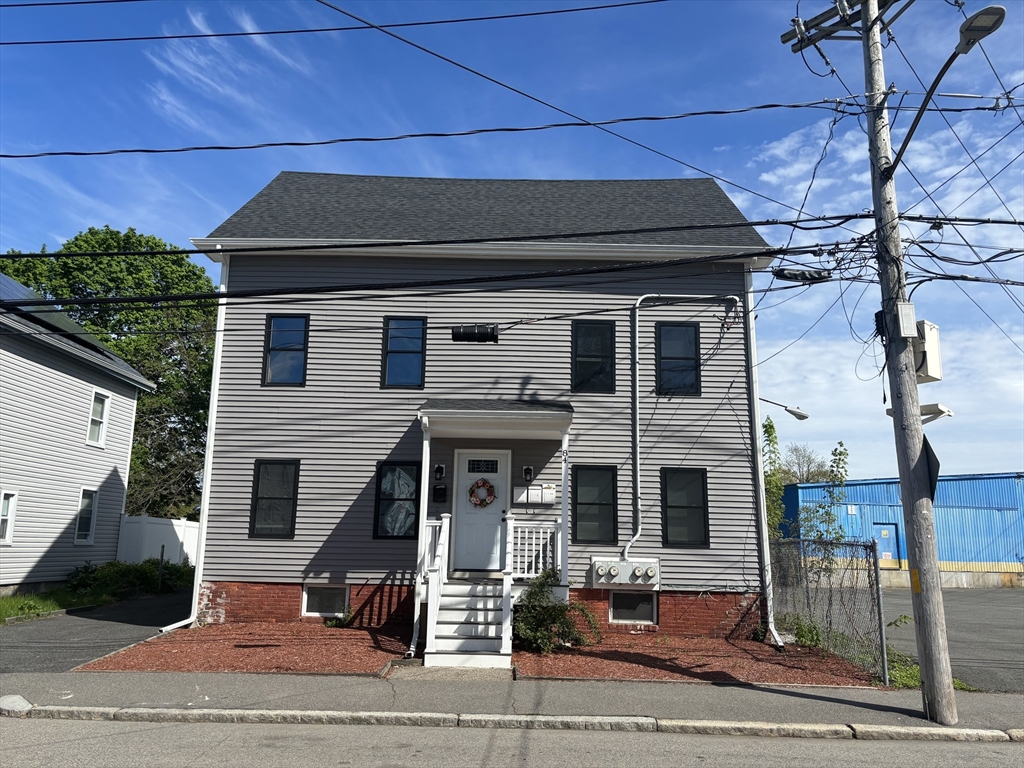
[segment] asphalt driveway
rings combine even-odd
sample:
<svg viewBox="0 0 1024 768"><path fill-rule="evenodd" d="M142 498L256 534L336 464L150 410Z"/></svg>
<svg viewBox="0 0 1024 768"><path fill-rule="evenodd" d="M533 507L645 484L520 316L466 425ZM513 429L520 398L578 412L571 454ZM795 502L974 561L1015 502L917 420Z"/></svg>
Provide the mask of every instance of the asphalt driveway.
<svg viewBox="0 0 1024 768"><path fill-rule="evenodd" d="M943 595L949 649L953 675L967 684L985 691L1003 691L1024 692L1024 589L945 589ZM902 614L913 615L910 589L883 590L883 605L886 621L891 621ZM887 641L905 654L917 658L914 624L910 624L897 628L887 627Z"/></svg>
<svg viewBox="0 0 1024 768"><path fill-rule="evenodd" d="M190 612L192 589L176 593L140 598L90 610L26 622L0 626L0 673L21 672L66 672L82 664L156 635L159 628L187 618Z"/></svg>

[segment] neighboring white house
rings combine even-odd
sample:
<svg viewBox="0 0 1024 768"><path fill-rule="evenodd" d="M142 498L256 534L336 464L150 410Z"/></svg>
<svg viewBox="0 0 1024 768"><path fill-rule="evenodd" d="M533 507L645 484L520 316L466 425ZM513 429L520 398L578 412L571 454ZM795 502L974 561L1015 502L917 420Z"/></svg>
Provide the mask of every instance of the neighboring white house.
<svg viewBox="0 0 1024 768"><path fill-rule="evenodd" d="M21 586L63 581L74 568L88 562L99 564L116 558L121 517L124 508L138 390L150 391L156 386L68 318L58 312L33 312L31 308L0 307L0 558L0 592L10 592ZM0 301L21 301L41 298L35 292L0 273Z"/></svg>

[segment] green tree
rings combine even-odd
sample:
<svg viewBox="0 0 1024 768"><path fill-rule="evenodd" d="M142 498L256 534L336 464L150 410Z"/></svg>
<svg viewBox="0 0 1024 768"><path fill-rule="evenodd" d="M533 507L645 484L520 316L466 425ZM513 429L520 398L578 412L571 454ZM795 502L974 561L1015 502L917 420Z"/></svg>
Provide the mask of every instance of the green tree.
<svg viewBox="0 0 1024 768"><path fill-rule="evenodd" d="M49 299L67 299L60 309L111 348L119 356L157 385L153 393L139 393L126 510L127 514L177 517L190 514L199 500L209 398L217 305L210 302L181 306L166 303L79 305L74 298L149 296L213 291L213 284L202 268L191 262L185 254L158 252L179 250L154 236L141 234L130 228L123 233L108 226L91 228L66 241L56 253L149 251L153 254L129 256L0 260L0 270Z"/></svg>
<svg viewBox="0 0 1024 768"><path fill-rule="evenodd" d="M845 533L840 523L836 508L844 503L846 498L845 485L848 475L848 451L841 440L833 450L828 464L823 499L815 504L803 506L800 510L800 520L801 536L815 539L822 543L842 541L845 537Z"/></svg>
<svg viewBox="0 0 1024 768"><path fill-rule="evenodd" d="M783 493L786 482L776 428L771 418L767 416L762 426L764 466L764 486L769 537L774 539L782 537L782 523L784 514Z"/></svg>
<svg viewBox="0 0 1024 768"><path fill-rule="evenodd" d="M829 469L828 462L806 444L788 443L785 449L781 461L785 484L829 482Z"/></svg>

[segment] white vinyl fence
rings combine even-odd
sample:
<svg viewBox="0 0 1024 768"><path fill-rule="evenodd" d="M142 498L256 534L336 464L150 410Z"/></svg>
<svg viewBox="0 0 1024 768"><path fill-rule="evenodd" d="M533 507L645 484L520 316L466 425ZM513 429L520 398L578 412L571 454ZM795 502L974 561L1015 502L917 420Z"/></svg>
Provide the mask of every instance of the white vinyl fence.
<svg viewBox="0 0 1024 768"><path fill-rule="evenodd" d="M124 562L141 562L149 558L159 558L162 544L164 548L164 560L174 563L181 563L186 556L195 565L198 548L199 523L187 521L183 519L170 519L122 515L121 519L117 559Z"/></svg>

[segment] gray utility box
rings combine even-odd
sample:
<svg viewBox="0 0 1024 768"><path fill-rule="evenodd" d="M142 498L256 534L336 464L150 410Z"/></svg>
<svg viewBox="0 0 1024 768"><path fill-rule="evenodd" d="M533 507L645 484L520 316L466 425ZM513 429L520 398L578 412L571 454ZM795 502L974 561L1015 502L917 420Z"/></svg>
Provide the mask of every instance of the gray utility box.
<svg viewBox="0 0 1024 768"><path fill-rule="evenodd" d="M926 320L917 321L917 336L911 340L914 352L917 383L928 383L942 380L941 358L938 326Z"/></svg>
<svg viewBox="0 0 1024 768"><path fill-rule="evenodd" d="M660 583L660 561L656 559L632 559L626 560L596 556L591 557L591 582L594 588L616 588L657 589Z"/></svg>

